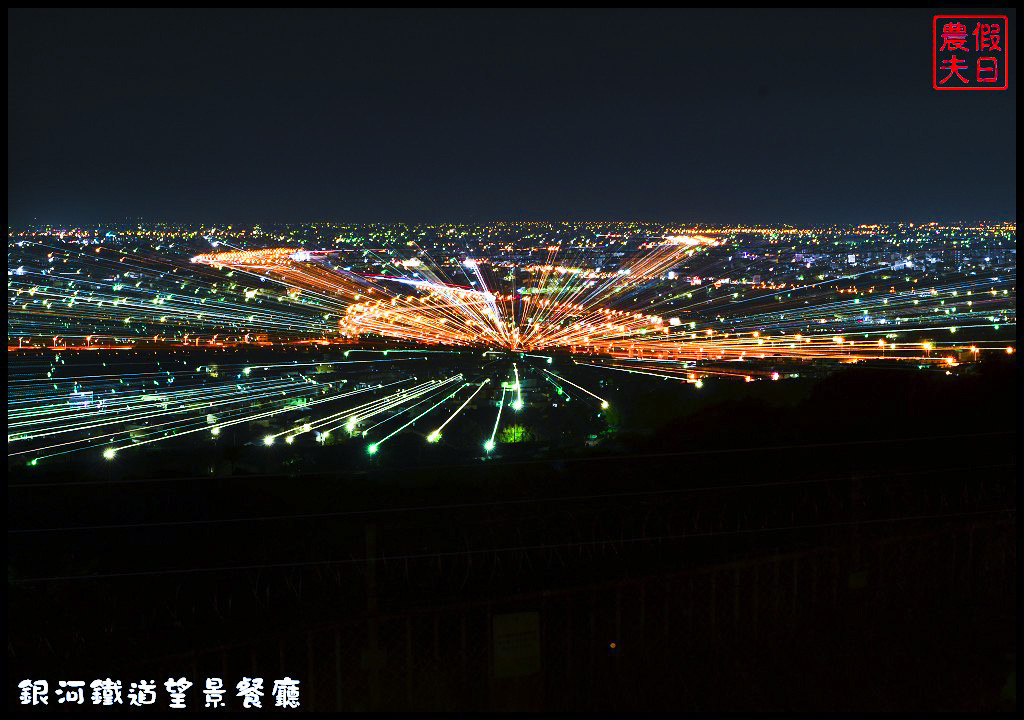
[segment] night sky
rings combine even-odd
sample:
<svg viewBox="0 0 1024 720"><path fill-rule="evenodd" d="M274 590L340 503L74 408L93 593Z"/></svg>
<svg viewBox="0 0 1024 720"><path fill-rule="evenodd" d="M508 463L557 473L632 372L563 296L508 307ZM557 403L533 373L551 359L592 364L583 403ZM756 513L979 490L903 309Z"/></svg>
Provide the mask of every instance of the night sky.
<svg viewBox="0 0 1024 720"><path fill-rule="evenodd" d="M223 11L9 11L9 222L85 223L141 216L148 220L245 223L281 221L446 221L618 219L797 224L899 220L1016 219L1015 11L997 11L1010 17L1010 88L1002 92L936 92L931 87L931 19L935 9L892 11L479 11L475 12Z"/></svg>

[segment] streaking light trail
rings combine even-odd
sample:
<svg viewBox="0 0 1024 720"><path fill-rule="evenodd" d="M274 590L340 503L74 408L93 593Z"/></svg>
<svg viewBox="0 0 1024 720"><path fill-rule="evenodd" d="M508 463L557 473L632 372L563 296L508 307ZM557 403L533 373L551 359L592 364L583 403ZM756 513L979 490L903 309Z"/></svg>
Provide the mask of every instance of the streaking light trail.
<svg viewBox="0 0 1024 720"><path fill-rule="evenodd" d="M297 443L309 432L321 443L334 444L340 431L367 438L379 428L394 428L367 449L370 453L472 384L474 392L425 437L434 443L497 378L477 376L469 383L454 369L416 379L416 364L474 349L512 360L513 383L504 382L486 452L494 451L505 402L523 418L544 405L524 393L518 363L532 357L547 366L570 357L579 366L702 385L708 379L782 381L815 364L896 363L951 371L995 353L1014 354L1015 347L1007 342L1015 324L1015 275L1005 269L960 271L915 268L904 260L820 272L809 263L787 267L779 278L736 280L736 261L750 249L701 233L666 232L647 236L626 253L599 246L586 251L562 240L527 251L493 243L462 252L448 250L438 263L413 240L388 248L357 248L342 257L340 251L291 247L247 248L248 241L210 240L218 251L186 257L147 250L104 237L91 247L42 233L9 243L8 350L20 354L46 354L28 373L9 375L8 454L30 462L84 450L114 461L132 448L208 433L207 442L232 442L243 427L255 446ZM173 353L341 347L345 360L182 364ZM76 375L62 368L68 353L127 353L142 350L168 353L144 372L101 370L98 361ZM359 367L388 366L390 377L354 386L347 378L321 375ZM547 380L586 394L607 409L609 401L574 380L541 367ZM344 410L328 404L363 393L363 403ZM779 250L770 243L757 251L773 258Z"/></svg>
<svg viewBox="0 0 1024 720"><path fill-rule="evenodd" d="M610 405L605 399L586 389L573 382L559 376L554 373L542 368L541 369L542 371L563 382L576 388L600 401L602 408L606 408Z"/></svg>

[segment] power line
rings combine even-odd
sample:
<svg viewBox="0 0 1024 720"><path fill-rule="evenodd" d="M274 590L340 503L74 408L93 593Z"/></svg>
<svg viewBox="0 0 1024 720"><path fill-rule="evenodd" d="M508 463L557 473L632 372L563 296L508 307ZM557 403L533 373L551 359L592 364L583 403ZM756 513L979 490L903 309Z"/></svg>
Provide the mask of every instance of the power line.
<svg viewBox="0 0 1024 720"><path fill-rule="evenodd" d="M796 480L733 484L611 493L599 493L476 502L394 507L315 513L291 514L230 518L156 521L152 522L70 526L8 530L8 535L60 532L89 531L226 524L249 522L284 520L317 519L390 513L448 510L513 505L669 495L716 490L732 490L803 485L855 479L866 480L963 471L977 471L1016 467L1016 462L979 466L948 467L900 472Z"/></svg>
<svg viewBox="0 0 1024 720"><path fill-rule="evenodd" d="M924 441L990 437L1016 435L1016 431L991 431L979 433L969 433L866 440L853 440L830 442L694 450L669 452L516 460L488 460L484 462L438 465L428 466L432 470L441 470L457 468L473 468L478 469L499 466L508 466L647 459L787 450L852 446L864 446ZM8 489L26 489L104 485L125 485L198 480L209 482L213 480L235 480L246 481L267 478L289 478L322 476L337 477L339 473L325 471L294 473L284 472L274 473L225 476L199 476L134 479L112 479L84 481L9 484ZM397 472L404 468L383 468L367 467L353 474Z"/></svg>
<svg viewBox="0 0 1024 720"><path fill-rule="evenodd" d="M403 555L280 563L271 563L243 565L108 573L101 574L40 577L9 580L15 584L57 581L108 579L118 578L235 571L360 564L372 561L379 562L432 559L493 553L559 549L561 548L648 542L799 530L820 529L845 526L878 524L892 522L961 518L1016 513L1016 507L991 510L933 515L908 516L838 522L725 531L609 539L548 544L540 544L481 549L474 549Z"/></svg>

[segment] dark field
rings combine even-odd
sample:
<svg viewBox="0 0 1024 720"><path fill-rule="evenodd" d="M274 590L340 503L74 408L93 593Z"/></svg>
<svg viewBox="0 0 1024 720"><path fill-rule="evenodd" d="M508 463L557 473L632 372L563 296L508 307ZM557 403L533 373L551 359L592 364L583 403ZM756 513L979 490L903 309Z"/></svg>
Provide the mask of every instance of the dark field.
<svg viewBox="0 0 1024 720"><path fill-rule="evenodd" d="M714 383L697 400L674 396L678 384L657 381L615 386L618 430L589 447L538 441L514 443L492 460L468 459L458 443L494 414L484 407L451 442L432 447L416 435L398 436L374 459L345 446L287 450L312 457L308 469L284 469L267 461L263 446L160 452L71 474L64 468L15 468L9 481L9 559L10 677L154 679L251 676L300 678L303 709L720 709L995 710L1014 706L1015 610L1016 382L1012 360L985 362L953 378L932 371L859 369L783 383ZM175 464L206 465L211 459L215 473L183 475ZM541 410L524 409L524 424L544 429Z"/></svg>

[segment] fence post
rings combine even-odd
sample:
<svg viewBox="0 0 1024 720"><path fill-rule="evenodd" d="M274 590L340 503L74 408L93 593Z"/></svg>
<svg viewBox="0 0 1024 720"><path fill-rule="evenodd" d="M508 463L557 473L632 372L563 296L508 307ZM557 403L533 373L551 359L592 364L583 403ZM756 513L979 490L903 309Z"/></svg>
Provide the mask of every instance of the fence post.
<svg viewBox="0 0 1024 720"><path fill-rule="evenodd" d="M710 624L712 643L714 646L716 638L715 626L716 616L716 571L712 569L711 574L710 590L709 594L710 598Z"/></svg>
<svg viewBox="0 0 1024 720"><path fill-rule="evenodd" d="M751 626L750 630L753 635L757 634L760 626L759 621L759 590L761 574L758 563L754 563L752 569L752 586L753 584L750 618L751 618Z"/></svg>
<svg viewBox="0 0 1024 720"><path fill-rule="evenodd" d="M335 677L335 698L337 711L342 711L342 661L341 638L341 628L335 629L335 658L336 662Z"/></svg>
<svg viewBox="0 0 1024 720"><path fill-rule="evenodd" d="M413 683L412 676L412 670L413 666L412 657L412 615L406 615L406 687L407 705L411 710L413 705L412 694L412 687Z"/></svg>
<svg viewBox="0 0 1024 720"><path fill-rule="evenodd" d="M306 685L313 690L314 694L316 691L316 685L313 681L314 675L314 659L313 636L312 632L306 632L307 646L307 660Z"/></svg>
<svg viewBox="0 0 1024 720"><path fill-rule="evenodd" d="M645 646L645 625L646 603L646 577L641 581L640 588L640 595L639 599L640 603L639 622L639 637L641 646Z"/></svg>
<svg viewBox="0 0 1024 720"><path fill-rule="evenodd" d="M278 644L279 664L279 676L283 678L286 674L285 663L285 641L284 636L280 636Z"/></svg>
<svg viewBox="0 0 1024 720"><path fill-rule="evenodd" d="M792 563L793 587L792 609L791 613L795 619L797 615L798 609L799 570L799 556L794 556Z"/></svg>
<svg viewBox="0 0 1024 720"><path fill-rule="evenodd" d="M435 673L434 687L435 695L435 710L440 707L441 702L440 689L440 682L439 643L439 615L435 613L433 620L434 663Z"/></svg>
<svg viewBox="0 0 1024 720"><path fill-rule="evenodd" d="M461 614L460 629L461 659L461 678L462 682L461 691L461 696L465 702L467 686L467 644L466 621L466 610L464 609Z"/></svg>
<svg viewBox="0 0 1024 720"><path fill-rule="evenodd" d="M621 644L621 594L622 596L621 585L616 590L616 600L615 623L615 641Z"/></svg>
<svg viewBox="0 0 1024 720"><path fill-rule="evenodd" d="M366 585L368 618L367 629L367 655L370 667L369 678L369 707L371 711L378 710L380 705L380 653L378 633L379 629L378 604L375 576L376 540L376 526L372 524L365 524L367 577Z"/></svg>
<svg viewBox="0 0 1024 720"><path fill-rule="evenodd" d="M741 568L737 564L734 569L734 618L733 627L734 639L738 639L741 635L740 620L740 600Z"/></svg>
<svg viewBox="0 0 1024 720"><path fill-rule="evenodd" d="M566 676L567 685L572 677L572 632L573 602L574 594L564 594L566 606ZM571 688L566 688L567 692L571 692ZM568 707L572 707L572 703L568 702Z"/></svg>
<svg viewBox="0 0 1024 720"><path fill-rule="evenodd" d="M665 599L663 624L662 631L662 636L666 638L670 638L670 600L672 584L671 576L666 576L664 586L665 584L664 595Z"/></svg>
<svg viewBox="0 0 1024 720"><path fill-rule="evenodd" d="M199 683L199 677L197 657L197 653L193 649L191 656L191 670L192 676L197 684Z"/></svg>
<svg viewBox="0 0 1024 720"><path fill-rule="evenodd" d="M227 660L227 650L225 649L220 652L221 658L221 677L223 678L228 677Z"/></svg>

